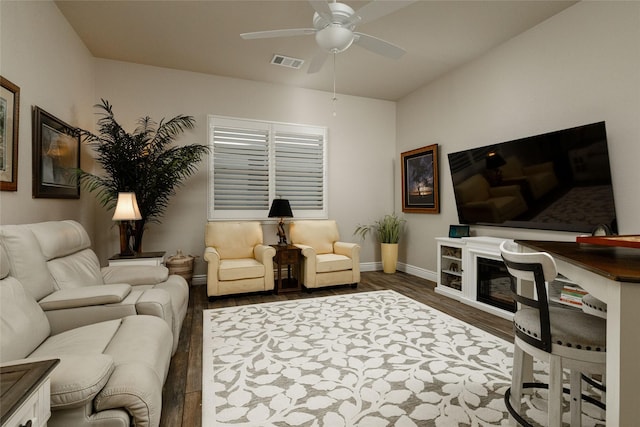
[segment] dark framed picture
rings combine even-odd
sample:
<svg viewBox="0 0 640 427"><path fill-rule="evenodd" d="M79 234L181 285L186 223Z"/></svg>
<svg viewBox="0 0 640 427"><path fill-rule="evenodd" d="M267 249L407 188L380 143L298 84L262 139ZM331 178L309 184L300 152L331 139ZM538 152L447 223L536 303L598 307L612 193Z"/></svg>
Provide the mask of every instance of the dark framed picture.
<svg viewBox="0 0 640 427"><path fill-rule="evenodd" d="M470 226L466 225L450 225L449 232L449 237L452 238L456 238L469 237L470 235Z"/></svg>
<svg viewBox="0 0 640 427"><path fill-rule="evenodd" d="M38 107L33 107L33 198L80 198L79 182L77 178L77 172L80 166L80 135L76 128L69 125Z"/></svg>
<svg viewBox="0 0 640 427"><path fill-rule="evenodd" d="M3 77L0 77L0 186L0 190L5 191L17 191L18 166L19 106L20 91L19 87Z"/></svg>
<svg viewBox="0 0 640 427"><path fill-rule="evenodd" d="M403 212L416 213L429 213L434 214L439 213L438 170L438 145L435 144L406 152L401 153L402 181L402 208Z"/></svg>

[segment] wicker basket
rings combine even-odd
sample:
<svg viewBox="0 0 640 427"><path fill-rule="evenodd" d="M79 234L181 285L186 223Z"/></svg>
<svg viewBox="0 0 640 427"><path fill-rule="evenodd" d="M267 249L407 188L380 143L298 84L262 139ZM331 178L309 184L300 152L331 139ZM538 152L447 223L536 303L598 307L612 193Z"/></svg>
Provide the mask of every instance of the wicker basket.
<svg viewBox="0 0 640 427"><path fill-rule="evenodd" d="M165 264L169 270L169 274L181 275L190 285L193 275L193 267L194 261L197 257L189 255L183 255L181 250L178 250L176 255L174 255L168 258Z"/></svg>

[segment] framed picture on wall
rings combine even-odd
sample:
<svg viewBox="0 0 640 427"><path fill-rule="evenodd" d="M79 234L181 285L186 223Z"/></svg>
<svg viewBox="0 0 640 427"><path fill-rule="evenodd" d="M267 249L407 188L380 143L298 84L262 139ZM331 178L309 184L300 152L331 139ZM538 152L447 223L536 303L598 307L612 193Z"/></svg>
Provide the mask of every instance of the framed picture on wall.
<svg viewBox="0 0 640 427"><path fill-rule="evenodd" d="M0 190L5 191L17 191L18 153L19 121L19 103L20 91L19 87L3 77L0 77L0 186Z"/></svg>
<svg viewBox="0 0 640 427"><path fill-rule="evenodd" d="M77 177L77 172L80 166L80 135L76 128L65 123L38 107L33 107L33 198L80 198L80 192L79 181Z"/></svg>
<svg viewBox="0 0 640 427"><path fill-rule="evenodd" d="M403 212L414 213L427 213L434 214L439 213L438 168L438 145L435 144L406 152L401 153L402 179L402 208Z"/></svg>

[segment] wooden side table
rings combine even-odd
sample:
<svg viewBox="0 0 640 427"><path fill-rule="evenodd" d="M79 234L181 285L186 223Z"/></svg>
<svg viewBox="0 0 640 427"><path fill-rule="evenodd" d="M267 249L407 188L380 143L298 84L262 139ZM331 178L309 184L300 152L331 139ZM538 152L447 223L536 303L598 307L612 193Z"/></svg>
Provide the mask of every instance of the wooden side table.
<svg viewBox="0 0 640 427"><path fill-rule="evenodd" d="M164 250L159 252L143 252L128 256L122 256L117 254L108 259L109 266L128 265L136 265L159 266L164 265L165 261L165 254Z"/></svg>
<svg viewBox="0 0 640 427"><path fill-rule="evenodd" d="M274 290L276 294L280 293L297 291L301 291L301 280L300 276L302 256L301 249L293 245L270 245L276 249L276 254L274 258L274 268L276 269L275 286ZM283 273L286 273L286 277L283 277Z"/></svg>
<svg viewBox="0 0 640 427"><path fill-rule="evenodd" d="M51 414L50 407L50 375L60 359L53 359L15 365L7 365L0 368L1 422L2 427L17 427L21 426L40 427L45 426Z"/></svg>

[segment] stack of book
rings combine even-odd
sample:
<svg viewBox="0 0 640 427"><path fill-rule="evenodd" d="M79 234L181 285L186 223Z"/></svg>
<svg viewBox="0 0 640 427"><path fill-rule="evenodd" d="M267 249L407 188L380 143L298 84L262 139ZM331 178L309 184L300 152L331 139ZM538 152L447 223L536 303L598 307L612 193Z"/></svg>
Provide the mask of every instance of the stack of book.
<svg viewBox="0 0 640 427"><path fill-rule="evenodd" d="M561 291L560 298L560 302L567 305L579 308L583 307L582 306L582 297L588 293L578 286L565 284Z"/></svg>

